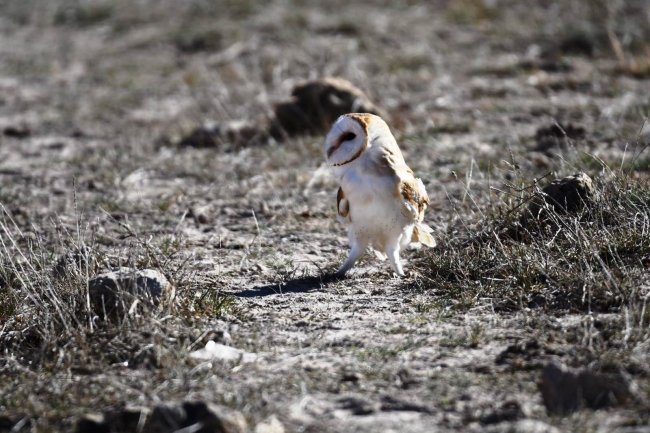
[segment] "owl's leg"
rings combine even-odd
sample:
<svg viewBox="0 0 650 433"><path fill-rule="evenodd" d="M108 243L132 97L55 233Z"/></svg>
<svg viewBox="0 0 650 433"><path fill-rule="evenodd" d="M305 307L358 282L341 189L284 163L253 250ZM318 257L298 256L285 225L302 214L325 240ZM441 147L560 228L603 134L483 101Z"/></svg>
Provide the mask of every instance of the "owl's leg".
<svg viewBox="0 0 650 433"><path fill-rule="evenodd" d="M365 239L357 239L352 243L352 247L349 255L347 259L336 273L336 276L342 277L353 267L356 262L365 252L369 244L369 240Z"/></svg>
<svg viewBox="0 0 650 433"><path fill-rule="evenodd" d="M405 276L402 266L400 262L399 254L400 250L400 237L396 241L392 242L388 242L385 248L386 255L387 255L392 268L399 276Z"/></svg>
<svg viewBox="0 0 650 433"><path fill-rule="evenodd" d="M391 265L396 274L400 276L405 276L402 266L400 262L399 253L399 251L395 249L387 249L386 253L390 262Z"/></svg>

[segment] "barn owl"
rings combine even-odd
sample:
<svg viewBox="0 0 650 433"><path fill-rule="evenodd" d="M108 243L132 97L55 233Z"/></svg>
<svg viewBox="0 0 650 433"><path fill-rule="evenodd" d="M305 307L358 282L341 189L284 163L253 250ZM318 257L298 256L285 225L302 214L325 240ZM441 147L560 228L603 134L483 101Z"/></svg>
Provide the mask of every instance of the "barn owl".
<svg viewBox="0 0 650 433"><path fill-rule="evenodd" d="M430 247L436 246L435 241L431 235L432 229L422 222L429 199L422 181L414 176L412 170L406 165L401 152L387 124L378 115L354 113L340 116L334 124L326 137L323 148L326 161L333 168L334 174L340 185L337 196L337 219L347 226L351 250L348 258L337 272L337 276L344 276L367 249L371 248L380 259L388 258L395 273L404 276L398 253L411 242L419 242Z"/></svg>

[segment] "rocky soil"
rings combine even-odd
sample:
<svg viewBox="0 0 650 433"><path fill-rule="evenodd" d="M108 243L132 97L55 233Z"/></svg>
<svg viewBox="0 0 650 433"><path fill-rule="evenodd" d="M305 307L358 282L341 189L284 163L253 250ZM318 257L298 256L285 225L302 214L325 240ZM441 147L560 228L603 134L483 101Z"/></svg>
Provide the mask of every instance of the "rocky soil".
<svg viewBox="0 0 650 433"><path fill-rule="evenodd" d="M650 190L648 180L650 129L650 10L646 2L455 0L421 3L406 1L184 1L26 0L0 4L0 431L251 431L260 432L422 431L648 431L650 373L647 296L650 285ZM425 220L439 244L432 250L413 248L404 254L408 278L395 278L388 265L367 254L346 280L329 276L347 256L347 238L335 218L336 185L321 154L323 114L306 113L309 125L283 123L282 116L304 108L295 87L326 77L341 77L366 94L349 99L338 90L309 96L333 112L359 101L385 115L411 168L425 184L432 202Z"/></svg>

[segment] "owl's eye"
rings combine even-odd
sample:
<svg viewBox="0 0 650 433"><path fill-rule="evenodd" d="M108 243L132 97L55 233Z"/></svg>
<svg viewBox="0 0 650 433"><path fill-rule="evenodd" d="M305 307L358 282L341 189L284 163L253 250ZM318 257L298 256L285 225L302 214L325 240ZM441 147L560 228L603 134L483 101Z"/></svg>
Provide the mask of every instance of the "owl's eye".
<svg viewBox="0 0 650 433"><path fill-rule="evenodd" d="M343 135L341 140L342 142L346 141L350 141L355 139L357 135L351 132L349 132Z"/></svg>

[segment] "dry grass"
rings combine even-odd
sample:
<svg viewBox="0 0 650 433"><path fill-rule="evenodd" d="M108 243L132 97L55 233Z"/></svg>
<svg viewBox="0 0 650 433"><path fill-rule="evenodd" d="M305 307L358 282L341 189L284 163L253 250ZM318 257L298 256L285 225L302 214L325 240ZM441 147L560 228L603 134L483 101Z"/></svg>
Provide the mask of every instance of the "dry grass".
<svg viewBox="0 0 650 433"><path fill-rule="evenodd" d="M513 428L511 399L520 402L522 417L574 431L647 424L650 360L646 357L650 319L646 303L650 257L650 187L648 177L648 75L641 73L648 32L641 2L552 2L550 6L486 1L346 3L197 1L29 2L0 4L0 28L11 43L0 44L0 131L9 126L28 131L24 137L0 136L0 337L0 416L31 420L23 431L69 431L81 414L123 404L150 404L193 398L221 403L243 412L251 426L276 412L290 431L373 431L396 427L413 431ZM261 119L303 79L339 75L356 83L391 114L390 123L411 167L424 180L433 202L427 217L440 245L430 252L415 250L404 254L416 277L395 281L383 265L366 256L350 279L335 282L323 277L345 258L345 235L333 219L334 181L322 162L321 137L303 137L244 148L184 149L175 146L182 134L201 124L238 119ZM602 371L621 371L637 385L636 399L630 406L560 418L547 415L535 386L540 370L549 359ZM164 308L107 321L89 308L87 279L115 265L159 269L177 287L178 300ZM547 181L581 170L592 176L601 200L593 207L574 215L552 215L552 224L520 226L520 214ZM255 364L197 363L188 354L228 332L233 346L260 355ZM560 138L544 152L536 152L535 131L556 123L581 125L585 136ZM86 257L62 276L53 272L59 258L82 251ZM577 23L579 37L568 33L569 23Z"/></svg>
<svg viewBox="0 0 650 433"><path fill-rule="evenodd" d="M429 279L445 283L441 289L464 306L471 306L487 302L495 308L518 309L522 307L544 307L550 310L587 311L593 312L616 311L638 304L645 297L636 290L644 282L646 265L644 258L649 257L647 232L649 195L647 179L633 179L624 173L608 181L601 179L596 182L601 199L597 205L577 215L564 215L552 214L552 223L522 227L518 216L523 213L532 196L536 195L534 185L511 185L512 189L524 192L516 201L515 207L506 205L502 198L512 194L497 195L489 206L480 210L483 216L476 227L468 230L467 226L474 223L464 221L449 233L442 254L434 254L431 262L427 263ZM470 282L473 286L467 287L462 284Z"/></svg>

